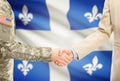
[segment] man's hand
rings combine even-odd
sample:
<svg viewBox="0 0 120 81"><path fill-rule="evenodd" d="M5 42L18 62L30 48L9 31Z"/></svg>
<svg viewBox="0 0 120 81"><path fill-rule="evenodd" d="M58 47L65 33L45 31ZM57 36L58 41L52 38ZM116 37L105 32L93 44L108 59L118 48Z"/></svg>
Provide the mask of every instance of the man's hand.
<svg viewBox="0 0 120 81"><path fill-rule="evenodd" d="M52 52L52 62L53 62L57 65L63 67L61 66L66 66L67 65L71 62L73 58L73 54L71 50L67 49L53 49Z"/></svg>

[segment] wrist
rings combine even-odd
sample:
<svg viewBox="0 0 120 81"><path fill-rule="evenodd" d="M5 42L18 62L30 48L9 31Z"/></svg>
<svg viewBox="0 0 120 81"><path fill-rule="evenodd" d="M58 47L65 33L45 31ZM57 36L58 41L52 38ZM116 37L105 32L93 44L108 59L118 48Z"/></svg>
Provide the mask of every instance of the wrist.
<svg viewBox="0 0 120 81"><path fill-rule="evenodd" d="M51 58L52 61L54 61L58 53L59 53L59 49L52 49Z"/></svg>

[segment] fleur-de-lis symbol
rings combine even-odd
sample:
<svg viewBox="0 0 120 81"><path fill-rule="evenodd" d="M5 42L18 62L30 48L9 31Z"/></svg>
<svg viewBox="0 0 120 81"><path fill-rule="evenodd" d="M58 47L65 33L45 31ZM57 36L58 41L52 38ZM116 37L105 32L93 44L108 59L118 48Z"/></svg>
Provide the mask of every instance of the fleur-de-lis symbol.
<svg viewBox="0 0 120 81"><path fill-rule="evenodd" d="M33 65L32 64L28 64L28 62L26 61L22 61L22 64L18 64L18 69L20 69L23 73L23 74L25 77L32 68L33 70Z"/></svg>
<svg viewBox="0 0 120 81"><path fill-rule="evenodd" d="M92 61L92 64L90 63L83 66L83 69L86 70L89 75L92 75L94 70L95 71L98 69L102 69L103 65L99 63L98 65L98 60L97 56L95 56Z"/></svg>
<svg viewBox="0 0 120 81"><path fill-rule="evenodd" d="M100 19L102 15L101 13L98 13L98 9L96 5L94 5L92 9L92 13L90 12L85 13L84 16L88 19L89 23L91 23L95 21L96 19L97 21L99 17Z"/></svg>
<svg viewBox="0 0 120 81"><path fill-rule="evenodd" d="M32 13L28 13L28 9L26 5L24 5L22 9L22 13L19 14L19 19L22 20L23 24L26 25L33 19L33 17Z"/></svg>

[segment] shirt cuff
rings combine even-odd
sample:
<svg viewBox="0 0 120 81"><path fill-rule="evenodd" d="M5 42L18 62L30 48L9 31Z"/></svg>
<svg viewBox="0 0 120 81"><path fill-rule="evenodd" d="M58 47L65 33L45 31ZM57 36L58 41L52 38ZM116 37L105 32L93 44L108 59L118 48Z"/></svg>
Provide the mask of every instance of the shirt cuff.
<svg viewBox="0 0 120 81"><path fill-rule="evenodd" d="M77 53L74 49L71 49L72 53L73 53L73 57L75 60L79 60L79 57Z"/></svg>

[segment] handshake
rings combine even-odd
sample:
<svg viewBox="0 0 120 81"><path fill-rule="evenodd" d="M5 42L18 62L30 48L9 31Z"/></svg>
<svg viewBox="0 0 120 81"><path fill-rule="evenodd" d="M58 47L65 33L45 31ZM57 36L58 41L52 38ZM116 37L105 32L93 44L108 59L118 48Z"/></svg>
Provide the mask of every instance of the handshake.
<svg viewBox="0 0 120 81"><path fill-rule="evenodd" d="M68 65L72 60L74 56L72 51L69 49L53 49L52 52L52 62L56 64L56 65L61 67L64 66Z"/></svg>

